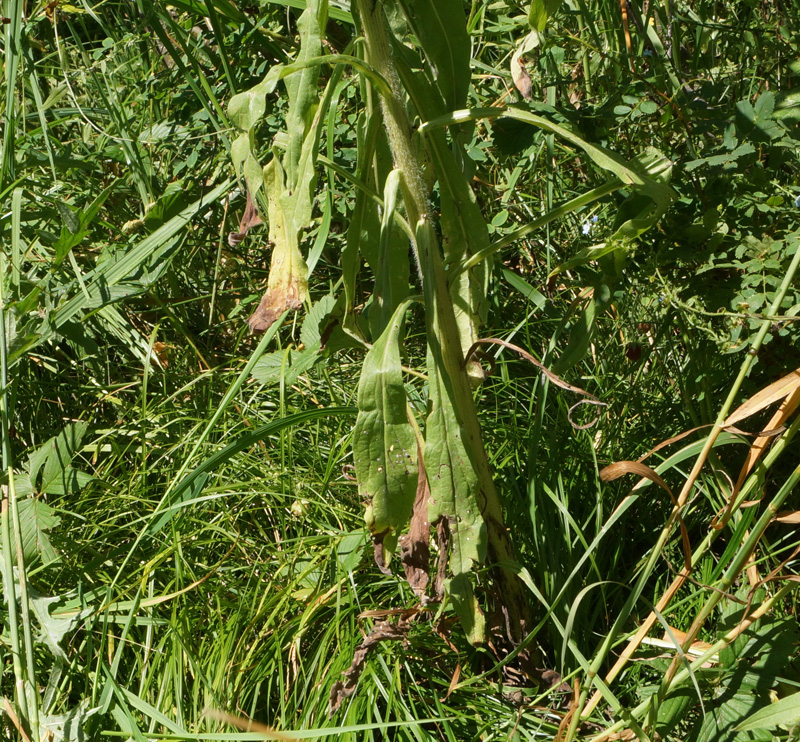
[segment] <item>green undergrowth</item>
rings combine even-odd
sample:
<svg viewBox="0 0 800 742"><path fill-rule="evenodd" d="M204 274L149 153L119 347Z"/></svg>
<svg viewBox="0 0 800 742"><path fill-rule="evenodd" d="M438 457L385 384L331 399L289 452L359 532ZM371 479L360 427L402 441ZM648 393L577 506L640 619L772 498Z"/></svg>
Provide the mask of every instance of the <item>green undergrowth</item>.
<svg viewBox="0 0 800 742"><path fill-rule="evenodd" d="M284 314L261 336L247 328L267 283L271 256L267 225L242 226L246 177L236 179L236 142L242 131L262 163L285 154L293 110L280 81L250 130L230 118L229 101L302 53L301 2L86 2L56 5L8 0L4 5L4 82L0 233L2 244L3 621L0 645L3 736L21 739L255 739L218 711L305 738L444 740L594 739L607 729L616 739L797 740L798 657L796 521L769 521L772 497L782 516L798 511L796 417L778 420L770 447L741 490L749 500L715 530L754 438L773 420L774 405L723 430L705 453L710 428L762 389L799 367L797 254L800 246L800 61L796 8L785 2L628 3L630 54L617 2L465 2L462 15L471 39L468 117L437 119L475 196L492 245L479 336L517 345L590 398L559 386L509 347L482 345L485 379L473 390L484 443L515 552L510 565L531 607L523 648L502 647L503 615L487 611L488 641L471 646L449 601L422 609L395 556L388 576L377 567L352 456L363 361L402 300L411 295L398 348L406 400L418 424L432 404L417 267L402 227L383 226L406 275L382 270L377 244L362 245L357 270L342 267L353 246L358 210L384 197L393 155L382 139L368 168L359 159L381 89L362 67L321 65L314 106L332 78L330 108L321 124L316 183L300 246L310 274L302 311ZM703 665L668 668L676 650L662 643L703 616L697 639L712 645L762 604L765 615ZM688 559L693 568L635 656L581 720L579 712ZM329 718L329 693L376 624L406 621L404 640L382 642L365 660L355 693ZM349 3L330 3L323 53L365 57ZM645 456L659 443L697 427L644 460L663 480L632 490L639 477L600 478L604 466ZM636 190L591 146L614 152L664 189ZM413 72L421 42L402 19L409 2L386 3ZM492 595L497 573L485 562L471 572L476 595ZM511 59L521 57L533 94L527 101L513 84ZM697 483L668 532L673 502L692 476ZM653 191L664 197L657 219L646 217ZM560 675L552 690L541 682L541 666ZM444 196L439 185L429 195L436 214ZM749 582L750 554L762 583ZM517 661L533 647L538 662Z"/></svg>

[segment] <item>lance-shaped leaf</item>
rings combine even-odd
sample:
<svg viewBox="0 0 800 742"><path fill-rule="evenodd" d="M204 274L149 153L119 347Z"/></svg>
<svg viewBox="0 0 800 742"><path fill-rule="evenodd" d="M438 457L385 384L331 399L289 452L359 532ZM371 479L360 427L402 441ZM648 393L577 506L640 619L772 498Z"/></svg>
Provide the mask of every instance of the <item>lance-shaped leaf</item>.
<svg viewBox="0 0 800 742"><path fill-rule="evenodd" d="M452 547L450 558L451 578L445 581L445 589L451 598L469 642L476 645L484 640L485 622L476 600L469 575L473 565L482 563L486 557L487 534L478 499L480 484L465 445L463 428L459 423L453 404L452 393L433 352L428 353L429 394L431 409L426 426L425 464L428 474L430 493L428 512L429 521L434 523L443 518L449 523Z"/></svg>
<svg viewBox="0 0 800 742"><path fill-rule="evenodd" d="M465 21L464 4L459 0L399 0L405 15L432 69L448 110L454 110L463 106L466 101L471 77L470 63L471 59L471 44Z"/></svg>
<svg viewBox="0 0 800 742"><path fill-rule="evenodd" d="M299 162L311 121L310 109L319 103L319 93L317 89L319 74L319 67L315 65L302 68L284 79L289 99L289 108L286 121L286 127L288 136L286 154L284 162L290 191L294 192L298 185ZM327 0L311 0L298 20L298 28L301 44L296 62L303 63L321 54L321 30L327 22Z"/></svg>
<svg viewBox="0 0 800 742"><path fill-rule="evenodd" d="M264 183L268 200L269 237L273 245L273 250L267 289L257 309L248 321L252 331L265 331L287 310L298 310L307 296L307 267L298 246L297 233L293 223L287 219L282 203L284 177L282 167L275 156L269 163L264 169Z"/></svg>
<svg viewBox="0 0 800 742"><path fill-rule="evenodd" d="M424 461L430 487L428 513L431 524L446 518L451 536L450 568L453 576L445 584L469 641L474 644L482 642L485 634L485 621L474 594L469 574L473 566L486 560L488 535L481 502L482 488L475 462L468 452L470 444L465 427L457 411L472 402L462 369L448 368L447 359L454 356L452 346L460 341L448 328L455 324L454 318L447 319L449 296L431 226L427 220L421 220L417 229L417 240L421 258L426 263L425 299L428 316L428 354L429 398L431 410L426 423ZM441 319L446 319L444 328Z"/></svg>
<svg viewBox="0 0 800 742"><path fill-rule="evenodd" d="M376 561L383 571L387 571L384 554L393 552L400 531L410 519L417 487L416 438L407 417L406 397L402 375L400 352L400 334L404 315L410 300L399 305L386 329L366 355L358 388L358 416L355 427L353 447L356 473L361 496L371 500L365 518L375 544Z"/></svg>
<svg viewBox="0 0 800 742"><path fill-rule="evenodd" d="M443 133L435 130L426 136L434 172L439 184L441 212L442 246L445 262L456 266L489 247L489 236L486 222L469 183L471 176L464 168L467 161L463 152L457 157ZM488 266L477 263L468 271L450 277L450 290L462 354L478 339L478 327L487 319ZM441 80L436 87L426 77L415 74L410 62L414 54L395 47L399 75L422 119L427 121L442 114L444 107ZM471 364L467 371L471 377L480 371Z"/></svg>

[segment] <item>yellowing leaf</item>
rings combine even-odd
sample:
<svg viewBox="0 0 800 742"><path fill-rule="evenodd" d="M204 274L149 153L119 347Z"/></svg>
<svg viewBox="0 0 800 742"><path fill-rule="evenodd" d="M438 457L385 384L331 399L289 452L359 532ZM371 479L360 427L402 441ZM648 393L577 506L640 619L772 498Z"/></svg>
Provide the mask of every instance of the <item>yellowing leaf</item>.
<svg viewBox="0 0 800 742"><path fill-rule="evenodd" d="M282 203L283 185L283 171L277 159L274 157L264 169L264 184L267 192L269 231L270 240L273 244L273 250L267 289L257 309L247 321L252 331L265 331L287 310L295 310L300 309L307 295L307 267L299 248L297 238L297 231L293 223L287 219Z"/></svg>

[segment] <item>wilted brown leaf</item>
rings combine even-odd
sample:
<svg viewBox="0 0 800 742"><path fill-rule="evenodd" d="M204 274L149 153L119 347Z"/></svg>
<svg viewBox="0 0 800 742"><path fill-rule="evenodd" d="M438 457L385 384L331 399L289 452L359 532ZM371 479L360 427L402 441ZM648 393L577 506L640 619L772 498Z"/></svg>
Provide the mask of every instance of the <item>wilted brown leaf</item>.
<svg viewBox="0 0 800 742"><path fill-rule="evenodd" d="M677 502L670 488L658 474L650 467L640 462L632 461L620 461L611 464L600 471L599 476L602 481L612 481L630 473L651 481L660 486L670 497L673 507L677 507ZM688 532L682 518L678 514L678 519L681 532L686 570L691 570L691 547ZM642 484L641 480L633 489L637 488Z"/></svg>
<svg viewBox="0 0 800 742"><path fill-rule="evenodd" d="M400 555L407 581L415 594L423 604L427 602L426 590L429 580L430 546L430 524L428 520L428 503L430 491L423 461L423 456L418 445L418 484L408 533L399 537Z"/></svg>
<svg viewBox="0 0 800 742"><path fill-rule="evenodd" d="M352 663L349 669L343 673L344 681L337 681L332 687L330 693L328 714L329 718L339 709L343 701L353 695L365 662L369 654L380 642L390 640L400 640L405 639L409 626L402 619L396 623L385 621L377 623L355 652Z"/></svg>
<svg viewBox="0 0 800 742"><path fill-rule="evenodd" d="M532 99L532 82L530 76L527 71L524 57L516 54L512 57L511 64L511 69L512 79L516 88L522 95L524 99L528 101Z"/></svg>
<svg viewBox="0 0 800 742"><path fill-rule="evenodd" d="M253 200L249 189L246 189L247 197L245 210L240 222L238 231L229 233L228 238L228 242L231 247L234 247L243 241L250 228L260 225L262 222L256 206Z"/></svg>

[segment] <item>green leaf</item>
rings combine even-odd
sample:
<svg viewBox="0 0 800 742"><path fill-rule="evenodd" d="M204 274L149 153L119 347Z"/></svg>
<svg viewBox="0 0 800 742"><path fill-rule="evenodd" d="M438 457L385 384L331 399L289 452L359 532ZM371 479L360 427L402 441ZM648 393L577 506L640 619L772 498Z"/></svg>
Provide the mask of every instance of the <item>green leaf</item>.
<svg viewBox="0 0 800 742"><path fill-rule="evenodd" d="M327 294L317 301L313 305L307 313L302 325L300 332L300 340L307 349L319 349L320 343L320 325L328 316L333 310L336 304L336 299L333 294Z"/></svg>
<svg viewBox="0 0 800 742"><path fill-rule="evenodd" d="M66 617L57 617L52 615L50 611L50 605L62 603L63 598L59 596L53 597L35 596L30 600L41 629L36 641L46 644L53 656L66 662L69 658L59 644L67 632L75 628L91 613L91 609L74 613Z"/></svg>
<svg viewBox="0 0 800 742"><path fill-rule="evenodd" d="M554 365L552 370L560 376L584 357L590 345L595 327L596 313L596 300L593 296L587 303L576 322L571 329L567 346Z"/></svg>
<svg viewBox="0 0 800 742"><path fill-rule="evenodd" d="M344 535L337 546L337 560L341 568L348 573L352 573L360 564L363 558L364 548L366 545L366 536L363 529L360 529Z"/></svg>
<svg viewBox="0 0 800 742"><path fill-rule="evenodd" d="M543 31L550 16L558 9L561 4L562 0L532 0L528 18L531 25L538 31Z"/></svg>
<svg viewBox="0 0 800 742"><path fill-rule="evenodd" d="M291 385L296 381L299 375L305 372L317 362L320 357L315 348L311 347L300 351L288 349L265 354L259 359L252 371L252 375L258 382L267 386L278 384L282 378L285 385Z"/></svg>
<svg viewBox="0 0 800 742"><path fill-rule="evenodd" d="M42 501L31 497L29 497L18 501L17 505L19 514L20 528L24 558L27 563L31 563L37 556L41 557L43 563L47 564L58 559L58 555L54 549L46 533L58 525L61 519L49 505Z"/></svg>
<svg viewBox="0 0 800 742"><path fill-rule="evenodd" d="M387 176L384 188L384 206L381 220L378 256L375 266L375 289L369 309L369 318L371 335L374 339L380 336L390 321L396 309L409 295L410 269L408 238L397 225L394 217L396 209L400 182L400 171L394 168ZM381 269L390 266L391 270Z"/></svg>
<svg viewBox="0 0 800 742"><path fill-rule="evenodd" d="M228 106L228 115L231 121L236 127L244 132L248 132L253 129L263 116L266 111L266 96L274 87L269 77L266 78L250 89L232 97Z"/></svg>
<svg viewBox="0 0 800 742"><path fill-rule="evenodd" d="M319 75L319 65L312 65L304 68L288 76L284 80L289 99L289 108L286 119L286 129L288 136L284 165L286 171L288 189L293 192L300 187L298 180L298 167L306 136L310 128L311 119L310 110L319 103L320 98L317 86ZM321 29L325 27L327 20L327 0L310 0L298 21L301 46L296 62L301 64L320 55L322 50L321 39Z"/></svg>
<svg viewBox="0 0 800 742"><path fill-rule="evenodd" d="M771 742L772 734L764 731L734 731L741 720L749 717L766 703L764 697L754 693L749 688L726 692L716 698L712 704L706 704L705 716L700 719L687 737L687 742L752 742Z"/></svg>
<svg viewBox="0 0 800 742"><path fill-rule="evenodd" d="M77 491L92 479L90 475L77 471L69 465L77 452L88 429L88 422L77 422L67 426L59 433L30 455L28 465L28 470L31 484L35 491L43 493L60 494ZM41 473L41 481L38 480Z"/></svg>
<svg viewBox="0 0 800 742"><path fill-rule="evenodd" d="M471 43L467 29L463 2L459 0L399 0L409 24L427 59L448 110L455 110L465 106L471 78L470 62L471 56Z"/></svg>
<svg viewBox="0 0 800 742"><path fill-rule="evenodd" d="M541 310L545 305L547 301L546 297L534 287L524 279L515 273L508 269L503 269L503 276L507 283L524 296L528 301L532 302L535 308Z"/></svg>
<svg viewBox="0 0 800 742"><path fill-rule="evenodd" d="M355 468L361 497L370 500L365 519L377 547L376 555L382 568L383 554L392 552L400 532L410 519L417 485L417 442L407 415L407 403L402 374L400 352L400 333L410 300L399 305L386 329L367 354L364 361L358 389L358 414L353 435L353 448Z"/></svg>
<svg viewBox="0 0 800 742"><path fill-rule="evenodd" d="M761 709L736 726L735 731L742 731L774 729L779 726L790 726L800 723L800 691L769 705Z"/></svg>
<svg viewBox="0 0 800 742"><path fill-rule="evenodd" d="M442 323L448 308L442 306L449 298L439 260L431 225L425 220L418 225L417 238L421 258L426 263L425 297L428 320L428 349L427 360L430 412L426 420L424 462L430 489L428 516L430 524L446 519L451 537L450 566L453 576L445 585L471 644L481 643L485 637L485 620L475 598L469 574L474 565L483 563L486 557L488 537L479 499L482 488L478 473L469 452L466 429L457 410L471 403L470 391L455 374L465 375L463 370L448 367L446 358L453 356L452 349L442 347L459 341Z"/></svg>

